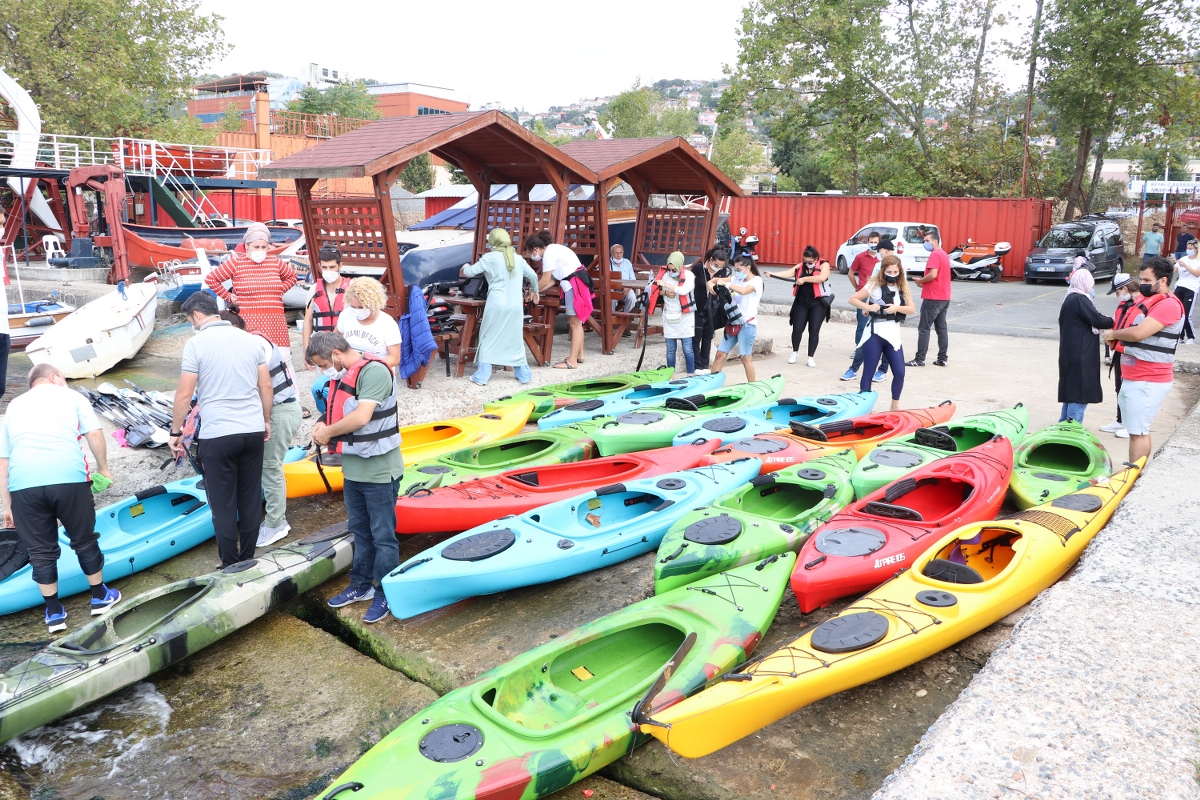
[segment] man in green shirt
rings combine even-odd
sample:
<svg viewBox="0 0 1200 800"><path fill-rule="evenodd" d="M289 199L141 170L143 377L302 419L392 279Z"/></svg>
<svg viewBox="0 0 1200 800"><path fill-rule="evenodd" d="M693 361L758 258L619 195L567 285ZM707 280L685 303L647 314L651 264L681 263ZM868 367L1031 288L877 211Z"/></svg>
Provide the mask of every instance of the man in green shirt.
<svg viewBox="0 0 1200 800"><path fill-rule="evenodd" d="M341 452L344 483L343 494L350 529L355 535L354 557L347 589L327 601L334 608L368 600L372 601L363 621L371 624L385 618L389 611L380 580L399 565L399 549L396 534L395 504L404 467L396 406L396 382L390 368L382 360L359 353L337 332L322 331L312 335L305 353L306 360L330 376L330 391L324 420L316 424L311 435L317 445L330 445L331 452Z"/></svg>

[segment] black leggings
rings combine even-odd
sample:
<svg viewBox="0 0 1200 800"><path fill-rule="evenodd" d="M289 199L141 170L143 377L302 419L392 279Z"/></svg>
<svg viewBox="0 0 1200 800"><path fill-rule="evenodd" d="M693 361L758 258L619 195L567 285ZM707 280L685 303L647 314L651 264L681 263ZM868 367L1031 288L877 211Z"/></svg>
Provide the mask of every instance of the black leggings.
<svg viewBox="0 0 1200 800"><path fill-rule="evenodd" d="M1121 354L1114 351L1112 355L1112 365L1115 376L1115 385L1118 396L1122 386L1122 373L1120 360ZM1121 410L1118 402L1117 407L1116 420L1118 423L1122 422Z"/></svg>
<svg viewBox="0 0 1200 800"><path fill-rule="evenodd" d="M792 329L791 338L792 351L798 351L805 328L808 328L808 356L813 357L818 349L820 331L828 312L822 302L816 298L808 302L797 296L792 303L790 315Z"/></svg>
<svg viewBox="0 0 1200 800"><path fill-rule="evenodd" d="M863 344L863 370L860 382L860 391L866 392L871 390L873 377L882 357L886 357L892 369L893 375L891 386L892 399L898 401L902 392L905 375L905 363L902 348L895 348L888 342L880 336L872 334L868 340Z"/></svg>
<svg viewBox="0 0 1200 800"><path fill-rule="evenodd" d="M1193 329L1190 317L1195 299L1195 292L1187 288L1177 286L1174 290L1174 294L1180 299L1184 307L1184 327L1179 338L1184 341L1196 339Z"/></svg>
<svg viewBox="0 0 1200 800"><path fill-rule="evenodd" d="M95 510L90 481L25 488L12 492L12 512L19 537L29 553L34 582L43 585L56 583L58 579L57 562L61 554L58 533L59 521L63 525L84 574L91 575L103 571L104 557L98 545L99 535L95 530Z"/></svg>

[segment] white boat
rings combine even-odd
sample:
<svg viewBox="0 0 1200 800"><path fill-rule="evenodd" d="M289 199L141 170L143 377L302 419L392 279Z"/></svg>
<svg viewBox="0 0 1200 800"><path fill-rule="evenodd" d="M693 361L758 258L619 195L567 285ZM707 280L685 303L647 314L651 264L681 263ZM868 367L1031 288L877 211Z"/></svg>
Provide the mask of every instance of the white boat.
<svg viewBox="0 0 1200 800"><path fill-rule="evenodd" d="M116 290L81 307L61 320L26 348L26 353L34 364L49 363L60 368L68 379L80 379L94 377L105 372L122 360L135 356L153 332L158 296L155 286L143 283L133 283L124 287L124 297L120 290Z"/></svg>

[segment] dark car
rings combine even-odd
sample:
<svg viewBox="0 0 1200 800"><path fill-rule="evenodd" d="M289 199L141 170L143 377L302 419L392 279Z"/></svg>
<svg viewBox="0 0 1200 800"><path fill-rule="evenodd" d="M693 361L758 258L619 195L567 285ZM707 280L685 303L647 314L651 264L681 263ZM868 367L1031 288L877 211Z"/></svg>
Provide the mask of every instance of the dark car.
<svg viewBox="0 0 1200 800"><path fill-rule="evenodd" d="M1026 283L1032 284L1042 280L1066 281L1071 274L1076 254L1082 250L1094 266L1093 273L1097 279L1109 277L1123 270L1124 246L1118 224L1110 219L1085 217L1080 220L1056 224L1030 252L1025 261L1024 278Z"/></svg>

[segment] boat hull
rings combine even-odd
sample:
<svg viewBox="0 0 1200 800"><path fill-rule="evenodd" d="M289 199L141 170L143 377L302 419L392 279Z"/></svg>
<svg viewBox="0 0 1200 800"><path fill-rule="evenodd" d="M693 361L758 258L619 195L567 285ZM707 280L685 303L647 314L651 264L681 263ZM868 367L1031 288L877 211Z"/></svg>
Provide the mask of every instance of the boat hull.
<svg viewBox="0 0 1200 800"><path fill-rule="evenodd" d="M497 441L462 449L420 462L405 470L400 482L399 493L403 495L457 484L466 481L490 476L516 469L553 464L572 463L593 458L596 453L594 443L586 437L579 437L570 432L547 430L513 436Z"/></svg>
<svg viewBox="0 0 1200 800"><path fill-rule="evenodd" d="M153 332L158 298L155 288L141 282L125 286L126 299L122 299L118 290L85 305L48 329L46 333L26 347L26 353L34 364L49 363L59 368L68 379L92 378L103 373L121 361L135 356Z"/></svg>

